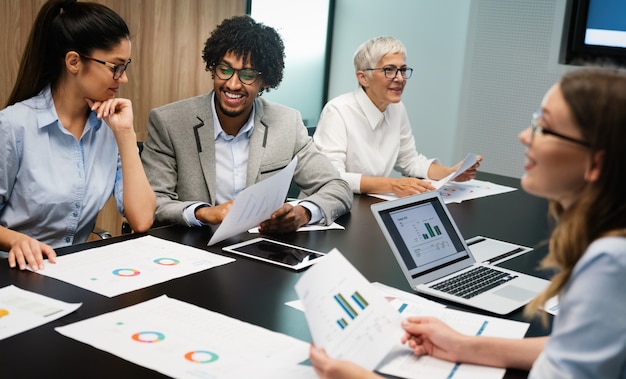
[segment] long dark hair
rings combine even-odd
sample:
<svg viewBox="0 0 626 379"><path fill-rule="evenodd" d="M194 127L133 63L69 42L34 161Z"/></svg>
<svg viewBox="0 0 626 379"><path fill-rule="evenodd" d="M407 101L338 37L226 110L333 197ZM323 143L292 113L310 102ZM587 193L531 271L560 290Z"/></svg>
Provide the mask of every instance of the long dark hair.
<svg viewBox="0 0 626 379"><path fill-rule="evenodd" d="M108 51L114 48L122 39L130 38L130 31L124 20L116 13L104 5L93 3L62 0L50 0L43 5L38 14L34 23L20 63L17 79L7 102L8 106L35 96L47 85L56 86L64 68L64 60L67 52L74 51L82 55L90 55L92 51L98 49Z"/></svg>

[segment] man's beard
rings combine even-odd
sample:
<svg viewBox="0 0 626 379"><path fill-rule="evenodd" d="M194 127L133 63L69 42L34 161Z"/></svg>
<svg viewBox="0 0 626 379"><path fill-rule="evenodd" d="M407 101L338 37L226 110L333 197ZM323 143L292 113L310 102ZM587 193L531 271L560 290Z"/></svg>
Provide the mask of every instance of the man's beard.
<svg viewBox="0 0 626 379"><path fill-rule="evenodd" d="M240 109L242 110L233 111L229 111L225 109L222 105L220 101L217 101L216 104L219 111L224 115L230 117L237 117L241 115L245 112L245 108Z"/></svg>

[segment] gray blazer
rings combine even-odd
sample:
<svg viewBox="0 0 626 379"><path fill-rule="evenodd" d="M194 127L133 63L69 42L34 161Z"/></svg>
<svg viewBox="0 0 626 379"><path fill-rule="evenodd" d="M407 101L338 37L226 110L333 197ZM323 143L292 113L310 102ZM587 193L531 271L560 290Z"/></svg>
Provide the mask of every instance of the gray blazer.
<svg viewBox="0 0 626 379"><path fill-rule="evenodd" d="M183 215L184 209L192 203L205 202L215 206L216 179L214 127L210 101L212 92L176 102L151 110L148 125L148 134L141 156L147 177L156 195L157 202L155 225L174 224L187 225ZM328 159L318 151L308 134L298 111L257 97L255 101L255 112L254 127L250 142L247 172L247 187L274 174L285 166L297 155L298 162L293 179L302 191L301 197L316 204L322 211L327 225L351 209L353 198L352 191Z"/></svg>

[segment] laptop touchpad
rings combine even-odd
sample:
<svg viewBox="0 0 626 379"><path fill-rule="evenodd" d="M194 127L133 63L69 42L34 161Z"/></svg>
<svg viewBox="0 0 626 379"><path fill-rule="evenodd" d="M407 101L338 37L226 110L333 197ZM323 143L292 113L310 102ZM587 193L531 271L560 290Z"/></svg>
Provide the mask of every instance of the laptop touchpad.
<svg viewBox="0 0 626 379"><path fill-rule="evenodd" d="M509 285L493 292L493 294L497 295L514 300L519 301L525 301L532 298L536 295L534 292L513 285Z"/></svg>

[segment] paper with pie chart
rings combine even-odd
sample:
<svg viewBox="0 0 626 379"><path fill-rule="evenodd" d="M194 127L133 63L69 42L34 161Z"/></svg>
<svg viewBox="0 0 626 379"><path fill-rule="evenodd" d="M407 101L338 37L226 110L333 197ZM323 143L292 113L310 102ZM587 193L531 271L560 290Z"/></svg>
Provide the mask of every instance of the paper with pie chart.
<svg viewBox="0 0 626 379"><path fill-rule="evenodd" d="M94 292L111 297L225 264L233 262L234 259L152 236L143 236L137 238L57 257L55 265L45 261L45 269L36 271L39 274L55 278Z"/></svg>
<svg viewBox="0 0 626 379"><path fill-rule="evenodd" d="M298 363L308 359L309 344L289 336L272 331L163 295L151 300L54 329L61 334L115 355L126 360L175 378L257 378L261 377L286 378L290 369L298 369ZM272 376L261 376L259 367L268 369ZM125 377L124 373L120 372L118 377Z"/></svg>

